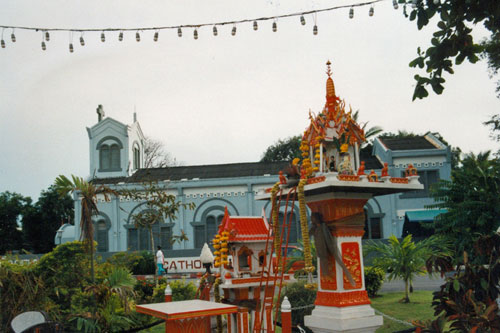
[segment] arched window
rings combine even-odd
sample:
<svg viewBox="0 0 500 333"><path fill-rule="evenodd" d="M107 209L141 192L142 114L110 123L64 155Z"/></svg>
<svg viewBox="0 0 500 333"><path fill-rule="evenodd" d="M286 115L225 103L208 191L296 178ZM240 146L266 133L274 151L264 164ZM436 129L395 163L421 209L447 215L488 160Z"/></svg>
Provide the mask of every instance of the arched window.
<svg viewBox="0 0 500 333"><path fill-rule="evenodd" d="M120 142L116 138L112 137L107 137L102 139L97 146L97 150L99 150L99 171L121 171L121 152L122 146Z"/></svg>
<svg viewBox="0 0 500 333"><path fill-rule="evenodd" d="M110 148L110 157L111 155L110 163L110 167L113 171L114 170L120 169L120 149L118 145L117 144L113 144Z"/></svg>
<svg viewBox="0 0 500 333"><path fill-rule="evenodd" d="M138 146L136 145L134 145L133 152L133 167L135 170L139 169L141 165L140 162L140 150Z"/></svg>
<svg viewBox="0 0 500 333"><path fill-rule="evenodd" d="M212 211L209 215L205 217L205 221L198 225L194 225L194 242L195 248L202 248L205 243L210 244L218 230L218 227L222 221L223 217L224 217L223 212L219 211Z"/></svg>
<svg viewBox="0 0 500 333"><path fill-rule="evenodd" d="M145 228L137 228L132 224L127 227L128 249L132 251L147 250L151 250L151 240L150 236L149 229ZM172 249L172 230L171 226L164 223L160 223L156 222L152 227L153 238L155 247L159 245L164 249Z"/></svg>
<svg viewBox="0 0 500 333"><path fill-rule="evenodd" d="M238 267L240 272L243 271L251 271L252 269L252 257L253 251L252 251L244 245L238 252Z"/></svg>
<svg viewBox="0 0 500 333"><path fill-rule="evenodd" d="M105 252L109 251L108 238L108 229L105 220L101 219L96 222L95 225L94 238L97 242L97 252Z"/></svg>

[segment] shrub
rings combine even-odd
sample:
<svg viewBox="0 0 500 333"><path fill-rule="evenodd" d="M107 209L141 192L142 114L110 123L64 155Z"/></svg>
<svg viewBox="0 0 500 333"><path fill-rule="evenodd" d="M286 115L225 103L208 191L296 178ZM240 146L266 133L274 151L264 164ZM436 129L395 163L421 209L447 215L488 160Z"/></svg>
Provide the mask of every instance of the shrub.
<svg viewBox="0 0 500 333"><path fill-rule="evenodd" d="M381 288L385 278L385 274L384 270L378 267L371 267L367 266L364 271L365 283L365 287L369 297L374 297Z"/></svg>
<svg viewBox="0 0 500 333"><path fill-rule="evenodd" d="M0 260L0 332L5 332L9 331L10 322L16 316L21 313L26 311L41 310L48 312L56 306L48 297L48 292L43 280L33 270L34 264L22 265L10 263L6 260Z"/></svg>
<svg viewBox="0 0 500 333"><path fill-rule="evenodd" d="M142 251L138 252L123 252L117 253L106 260L111 264L128 268L134 275L142 275L155 274L156 267L154 260L154 256L151 252L147 251Z"/></svg>
<svg viewBox="0 0 500 333"><path fill-rule="evenodd" d="M286 285L282 292L281 298L279 304L279 309L281 309L281 304L285 296L287 297L293 309L294 308L314 304L316 297L316 290L313 290L305 288L306 281L298 281L300 282L293 283ZM292 325L295 326L299 324L304 327L304 316L311 314L314 307L307 307L307 308L295 310L292 310ZM281 318L281 312L279 312L279 318Z"/></svg>
<svg viewBox="0 0 500 333"><path fill-rule="evenodd" d="M152 303L152 298L156 284L155 280L149 279L145 279L147 280L137 280L134 287L134 291L136 292L137 296L137 303L139 304Z"/></svg>
<svg viewBox="0 0 500 333"><path fill-rule="evenodd" d="M187 282L184 280L174 280L168 282L172 291L172 301L176 301L189 300L194 299L196 294L197 288L193 282ZM154 288L153 297L153 302L164 302L164 294L167 283L167 279L159 279L158 287Z"/></svg>

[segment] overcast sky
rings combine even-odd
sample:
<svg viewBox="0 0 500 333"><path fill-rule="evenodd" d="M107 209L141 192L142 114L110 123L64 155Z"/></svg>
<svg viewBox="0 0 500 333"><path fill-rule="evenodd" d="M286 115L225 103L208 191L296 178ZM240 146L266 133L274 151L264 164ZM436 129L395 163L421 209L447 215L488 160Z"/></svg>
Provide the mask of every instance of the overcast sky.
<svg viewBox="0 0 500 333"><path fill-rule="evenodd" d="M174 30L161 31L158 42L153 42L153 32L141 32L141 42L135 42L135 32L127 32L123 42L118 42L118 32L106 33L106 43L100 42L100 33L85 33L85 47L79 45L80 34L73 35L74 53L67 51L70 38L68 32L52 33L45 52L41 48L42 32L16 30L17 43L10 42L10 28L2 34L8 46L0 51L0 157L0 191L13 191L35 198L61 174L87 177L89 173L89 149L86 129L97 122L96 107L102 103L107 116L127 124L132 123L134 108L145 135L162 141L174 157L185 165L258 161L266 148L276 140L301 133L308 124L308 111L320 112L325 101L326 61L330 58L337 94L356 110L360 109L360 121L383 127L387 131L440 132L450 144L475 153L497 148L483 122L500 109L500 101L495 96L495 83L489 78L486 63L457 66L455 75L447 76L444 94L419 101L411 102L416 71L407 65L416 55L417 46L427 46L432 29L418 31L415 23L404 18L401 10L395 11L390 0L375 4L373 17L368 16L369 7L355 8L354 19L348 19L348 8L317 14L318 36L312 35L314 16L306 16L306 26L301 26L298 17L277 20L278 32L271 32L272 21L260 22L258 31L253 31L251 23L237 25L237 36L231 36L232 25L219 27L217 37L212 36L212 27L201 27L198 40L193 40L193 29L184 29L181 39ZM0 25L75 28L126 28L208 23L271 16L358 2L338 1L188 0L166 1L152 0L78 1L56 0L4 0L0 5ZM476 37L484 37L480 29Z"/></svg>

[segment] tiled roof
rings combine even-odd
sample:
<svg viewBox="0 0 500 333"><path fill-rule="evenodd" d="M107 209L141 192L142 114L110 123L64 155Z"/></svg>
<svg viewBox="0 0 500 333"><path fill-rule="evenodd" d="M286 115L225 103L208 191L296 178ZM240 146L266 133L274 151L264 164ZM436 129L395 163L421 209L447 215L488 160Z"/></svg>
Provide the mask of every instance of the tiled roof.
<svg viewBox="0 0 500 333"><path fill-rule="evenodd" d="M226 206L225 214L223 219L219 228L219 234L223 231L229 232L229 242L241 242L264 241L268 239L269 225L264 217L252 217L230 216Z"/></svg>
<svg viewBox="0 0 500 333"><path fill-rule="evenodd" d="M130 177L121 177L101 179L97 179L93 180L94 183L103 184L116 184L120 182L129 183L138 183L146 181L158 181L165 180L176 181L184 179L191 180L195 178L202 179L229 178L246 177L254 177L268 175L278 175L279 171L289 165L289 162L252 162L250 163L218 164L208 165L183 166L159 168L140 169Z"/></svg>
<svg viewBox="0 0 500 333"><path fill-rule="evenodd" d="M439 149L423 136L414 136L416 137L400 138L388 138L380 137L378 138L381 142L386 147L391 150L410 150L433 149Z"/></svg>

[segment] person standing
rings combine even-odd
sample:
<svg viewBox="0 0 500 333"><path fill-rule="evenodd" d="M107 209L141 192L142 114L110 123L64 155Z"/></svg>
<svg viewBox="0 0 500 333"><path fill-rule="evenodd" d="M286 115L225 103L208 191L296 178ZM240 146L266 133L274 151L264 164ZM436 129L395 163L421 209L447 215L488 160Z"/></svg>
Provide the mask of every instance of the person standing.
<svg viewBox="0 0 500 333"><path fill-rule="evenodd" d="M158 268L157 271L157 275L161 276L165 274L165 271L163 267L164 261L164 255L161 249L161 246L157 246L158 252L157 250L156 257L156 263Z"/></svg>

